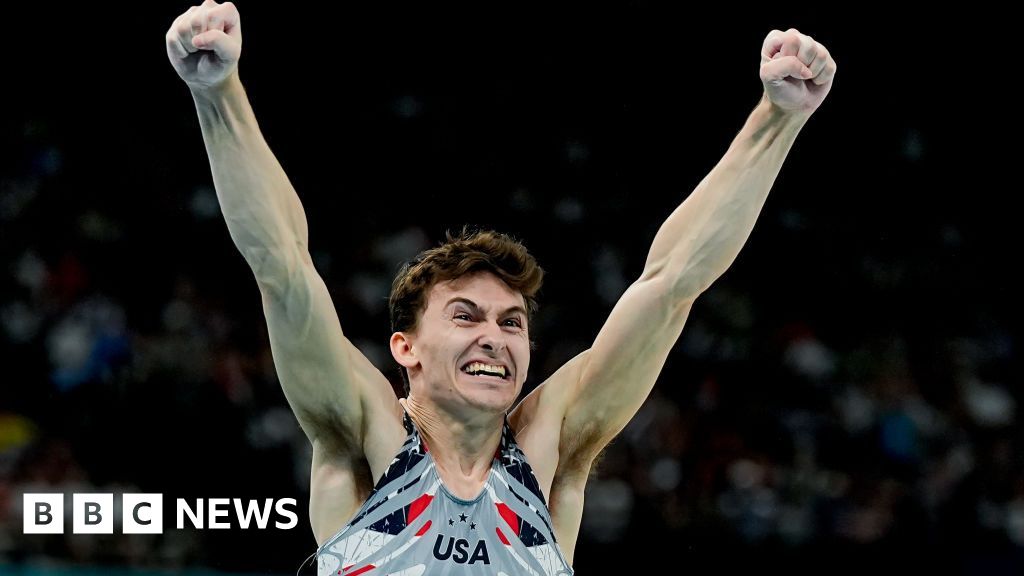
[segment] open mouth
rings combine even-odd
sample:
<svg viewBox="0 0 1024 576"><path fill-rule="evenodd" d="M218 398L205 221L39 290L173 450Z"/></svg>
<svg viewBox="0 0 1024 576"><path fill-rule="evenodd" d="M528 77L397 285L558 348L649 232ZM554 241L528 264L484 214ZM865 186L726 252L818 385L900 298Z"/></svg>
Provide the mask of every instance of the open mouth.
<svg viewBox="0 0 1024 576"><path fill-rule="evenodd" d="M501 365L488 364L480 362L470 362L462 367L461 371L472 376L486 376L504 380L508 380L509 376L509 371L505 366Z"/></svg>

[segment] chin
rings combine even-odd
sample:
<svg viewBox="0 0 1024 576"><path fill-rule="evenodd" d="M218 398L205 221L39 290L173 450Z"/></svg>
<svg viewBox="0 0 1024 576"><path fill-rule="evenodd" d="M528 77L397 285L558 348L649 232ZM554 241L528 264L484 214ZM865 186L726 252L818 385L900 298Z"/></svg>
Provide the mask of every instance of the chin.
<svg viewBox="0 0 1024 576"><path fill-rule="evenodd" d="M484 388L468 389L465 387L459 387L460 395L466 403L480 410L492 412L507 412L511 407L515 400L514 388L510 386L503 389L489 388Z"/></svg>
<svg viewBox="0 0 1024 576"><path fill-rule="evenodd" d="M515 401L517 394L517 387L515 382L511 380L504 381L473 377L462 374L455 383L455 389L466 402L481 409L496 411L507 411Z"/></svg>
<svg viewBox="0 0 1024 576"><path fill-rule="evenodd" d="M511 407L515 399L515 397L503 392L499 393L495 392L483 393L478 392L473 394L467 394L464 396L473 406L483 410L495 412L507 412Z"/></svg>

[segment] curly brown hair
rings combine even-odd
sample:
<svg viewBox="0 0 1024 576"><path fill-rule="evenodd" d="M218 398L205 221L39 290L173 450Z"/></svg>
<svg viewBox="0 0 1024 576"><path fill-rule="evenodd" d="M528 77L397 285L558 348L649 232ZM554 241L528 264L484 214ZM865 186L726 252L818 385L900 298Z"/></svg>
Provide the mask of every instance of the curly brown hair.
<svg viewBox="0 0 1024 576"><path fill-rule="evenodd" d="M457 235L447 230L446 241L438 246L424 251L402 266L394 280L389 298L390 321L393 332L412 332L416 330L419 314L425 307L428 293L436 283L457 279L476 272L491 272L513 290L522 294L526 304L528 323L539 306L536 297L542 285L544 271L521 242L510 236L491 230L475 230L465 227ZM401 373L408 394L409 384L407 372L402 368Z"/></svg>

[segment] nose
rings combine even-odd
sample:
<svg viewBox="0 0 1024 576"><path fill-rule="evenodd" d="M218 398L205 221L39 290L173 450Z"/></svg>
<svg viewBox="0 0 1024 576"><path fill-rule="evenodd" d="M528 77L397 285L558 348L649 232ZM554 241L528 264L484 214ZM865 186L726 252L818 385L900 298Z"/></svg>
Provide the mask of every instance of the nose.
<svg viewBox="0 0 1024 576"><path fill-rule="evenodd" d="M485 323L485 327L482 331L478 339L478 343L483 349L495 352L503 350L506 346L504 335L501 330L500 326L489 323Z"/></svg>

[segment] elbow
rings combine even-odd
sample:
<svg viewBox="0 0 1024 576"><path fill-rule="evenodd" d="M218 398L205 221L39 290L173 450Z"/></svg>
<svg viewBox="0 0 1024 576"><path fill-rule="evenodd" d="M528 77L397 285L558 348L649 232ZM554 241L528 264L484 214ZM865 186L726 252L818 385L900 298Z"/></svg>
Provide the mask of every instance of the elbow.
<svg viewBox="0 0 1024 576"><path fill-rule="evenodd" d="M715 278L705 274L690 273L677 276L671 283L671 299L676 302L692 302L702 293L708 289L713 282Z"/></svg>
<svg viewBox="0 0 1024 576"><path fill-rule="evenodd" d="M298 276L302 275L305 267L312 265L311 257L307 250L300 249L296 246L290 249L282 248L270 248L260 247L243 251L243 256L249 265L253 273L261 292L273 296L283 295Z"/></svg>
<svg viewBox="0 0 1024 576"><path fill-rule="evenodd" d="M639 281L647 283L667 302L674 304L689 303L693 301L710 286L717 276L693 266L672 266L665 264L647 267Z"/></svg>

